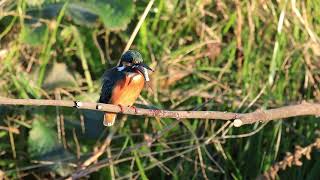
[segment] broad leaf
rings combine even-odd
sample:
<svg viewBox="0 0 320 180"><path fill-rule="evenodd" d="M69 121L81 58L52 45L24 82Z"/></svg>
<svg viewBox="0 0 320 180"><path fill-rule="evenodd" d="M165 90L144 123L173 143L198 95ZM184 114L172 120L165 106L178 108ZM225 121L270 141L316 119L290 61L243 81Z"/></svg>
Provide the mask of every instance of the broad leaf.
<svg viewBox="0 0 320 180"><path fill-rule="evenodd" d="M47 26L43 25L42 25L38 27L32 27L28 25L26 25L22 30L19 37L21 42L26 44L35 46L39 45L43 45L45 37L45 35L47 32Z"/></svg>
<svg viewBox="0 0 320 180"><path fill-rule="evenodd" d="M44 81L43 88L50 90L52 90L56 88L77 87L77 83L74 77L67 68L66 64L62 63L54 63L50 68L49 66L49 70L47 73L46 77Z"/></svg>
<svg viewBox="0 0 320 180"><path fill-rule="evenodd" d="M26 0L27 5L32 6L39 6L43 4L45 0Z"/></svg>
<svg viewBox="0 0 320 180"><path fill-rule="evenodd" d="M67 151L59 144L57 136L54 128L50 127L45 121L41 120L33 120L32 127L29 133L28 142L28 151L31 157L34 159L42 161L51 161L55 163L48 168L55 171L62 176L66 175L71 172L71 168L66 165L67 160L73 157L72 154Z"/></svg>
<svg viewBox="0 0 320 180"><path fill-rule="evenodd" d="M73 20L76 24L83 25L90 27L94 27L99 20L108 28L112 30L121 29L125 28L132 18L134 11L133 0L120 0L122 1L114 0L99 0L83 1L73 0L69 2L66 11L66 15L69 19ZM57 17L64 3L46 3L40 8L33 8L28 10L28 14L34 17L41 18L51 19ZM35 21L36 19L32 20Z"/></svg>
<svg viewBox="0 0 320 180"><path fill-rule="evenodd" d="M32 128L30 132L29 133L28 145L28 150L31 156L34 157L38 157L50 152L54 149L59 148L57 147L58 143L58 140L56 134L56 133L53 128L49 127L44 121L38 120L34 120L32 124Z"/></svg>

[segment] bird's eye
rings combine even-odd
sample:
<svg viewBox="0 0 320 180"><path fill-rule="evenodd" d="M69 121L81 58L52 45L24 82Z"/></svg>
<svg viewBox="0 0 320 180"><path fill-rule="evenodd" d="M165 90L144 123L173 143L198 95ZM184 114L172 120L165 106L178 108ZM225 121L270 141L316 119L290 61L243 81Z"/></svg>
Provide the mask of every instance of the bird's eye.
<svg viewBox="0 0 320 180"><path fill-rule="evenodd" d="M142 63L142 59L134 59L133 62L134 64L138 64Z"/></svg>

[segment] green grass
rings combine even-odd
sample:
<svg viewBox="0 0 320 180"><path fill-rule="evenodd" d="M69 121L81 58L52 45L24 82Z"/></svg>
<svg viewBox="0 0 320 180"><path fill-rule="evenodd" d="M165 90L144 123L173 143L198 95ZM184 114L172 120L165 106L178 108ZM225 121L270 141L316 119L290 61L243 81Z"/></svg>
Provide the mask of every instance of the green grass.
<svg viewBox="0 0 320 180"><path fill-rule="evenodd" d="M241 32L237 31L239 19L234 1L207 1L195 0L175 1L156 0L134 41L131 49L140 50L146 63L156 70L152 75L151 90L146 87L136 105L140 104L166 109L191 110L200 107L200 110L212 110L234 112L250 112L261 108L265 109L300 103L302 100L319 102L320 96L319 83L320 79L319 66L320 2L316 1L300 1L296 3L297 12L293 8L292 1L267 1L263 3L256 1L241 1L239 5L242 17ZM104 168L89 175L94 179L112 178L112 170L115 178L168 179L197 179L201 178L234 179L253 179L267 170L275 163L282 160L288 152L294 152L296 145L305 146L314 142L319 135L319 117L301 117L285 119L275 122L270 122L254 135L242 138L225 138L225 135L236 135L248 133L258 129L262 124L247 125L237 128L227 126L218 132L225 122L206 120L192 120L176 123L176 119L160 119L132 116L119 116L115 125L119 126L110 147L113 158L122 152L118 160L129 158L130 160ZM0 96L14 98L73 99L95 102L98 98L100 90L100 78L105 70L117 64L119 58L148 1L136 1L134 9L117 7L114 12L121 10L126 12L112 14L113 29L107 28L109 15L97 14L104 21L94 20L82 14L70 14L67 8L57 12L57 16L49 20L44 17L35 17L35 24L30 24L28 17L23 17L32 6L23 0L17 1L8 0L3 3L4 16L0 17ZM75 170L70 164L76 165L85 160L104 140L110 130L102 126L101 113L63 108L52 108L0 106L0 127L11 127L19 130L19 134L0 129L0 172L5 172L7 178L55 178L69 174ZM302 158L303 165L289 168L279 171L278 178L313 179L320 176L319 152L312 151L310 160ZM48 132L43 136L44 142L58 142L41 151L37 143L30 141L30 133L38 130L40 134ZM158 137L150 147L146 145L146 137ZM35 129L32 122L44 122L47 127ZM50 166L38 161L51 161L62 163L55 166ZM85 10L94 6L74 3ZM206 138L214 136L212 143L204 145ZM39 149L36 157L27 149ZM63 142L63 137L68 145L65 150L59 142ZM76 159L77 147L80 151L81 159ZM107 152L99 160L107 160ZM45 8L45 4L31 8ZM73 130L80 144L76 143ZM125 28L116 25L128 24ZM241 42L241 48L237 42L237 37ZM284 18L281 22L281 12Z"/></svg>

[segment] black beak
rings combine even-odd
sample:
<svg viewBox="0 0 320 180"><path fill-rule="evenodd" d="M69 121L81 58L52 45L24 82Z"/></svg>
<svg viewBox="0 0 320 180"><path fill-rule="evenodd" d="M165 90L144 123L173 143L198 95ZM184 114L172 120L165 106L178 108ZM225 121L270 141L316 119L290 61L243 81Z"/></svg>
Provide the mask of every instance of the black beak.
<svg viewBox="0 0 320 180"><path fill-rule="evenodd" d="M148 69L149 70L153 71L150 67L143 63L140 63L136 65L135 66L140 73L141 71L141 73L144 77L145 81L150 81L148 73Z"/></svg>
<svg viewBox="0 0 320 180"><path fill-rule="evenodd" d="M143 63L139 63L139 66L141 66L153 72L155 71L152 69L147 65Z"/></svg>

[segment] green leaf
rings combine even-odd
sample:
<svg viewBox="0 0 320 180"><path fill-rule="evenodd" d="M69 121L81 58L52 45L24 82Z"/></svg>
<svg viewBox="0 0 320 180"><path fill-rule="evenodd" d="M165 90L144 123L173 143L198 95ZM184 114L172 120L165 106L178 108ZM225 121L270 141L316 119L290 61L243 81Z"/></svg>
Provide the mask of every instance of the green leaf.
<svg viewBox="0 0 320 180"><path fill-rule="evenodd" d="M101 19L105 26L111 29L124 28L129 23L132 18L134 12L133 1L131 0L120 0L122 1L114 0L110 0L105 3L104 4L102 0L97 0L95 4L95 8L93 8L97 10L97 13Z"/></svg>
<svg viewBox="0 0 320 180"><path fill-rule="evenodd" d="M54 164L48 167L57 173L62 176L64 176L70 173L72 169L65 163L67 159L73 158L73 155L64 149L60 143L59 145L58 139L56 133L53 128L49 126L47 122L42 120L33 120L32 127L29 133L28 142L28 151L31 157L31 158L42 161L47 161L54 162Z"/></svg>
<svg viewBox="0 0 320 180"><path fill-rule="evenodd" d="M39 45L43 45L44 39L45 39L45 35L47 32L47 26L43 25L42 25L38 27L33 27L26 25L22 30L19 38L21 42L30 45L35 46Z"/></svg>
<svg viewBox="0 0 320 180"><path fill-rule="evenodd" d="M32 6L39 6L43 4L45 0L26 0L27 5Z"/></svg>
<svg viewBox="0 0 320 180"><path fill-rule="evenodd" d="M108 1L100 0L82 1L72 0L68 5L66 11L66 16L77 24L90 27L95 27L99 20L108 28L112 30L121 29L125 28L132 18L133 17L134 9L133 0L124 0L120 1L116 0L106 0ZM62 7L64 3L48 3L39 8L33 8L28 10L28 15L49 19L57 17L58 13Z"/></svg>
<svg viewBox="0 0 320 180"><path fill-rule="evenodd" d="M77 82L74 77L67 68L66 64L62 63L54 63L49 69L46 76L43 84L43 88L50 90L61 87L61 88L72 87L77 87Z"/></svg>
<svg viewBox="0 0 320 180"><path fill-rule="evenodd" d="M45 154L52 151L52 150L57 148L58 142L57 135L56 137L56 132L43 121L39 120L34 120L32 124L32 128L30 132L29 131L28 146L28 152L30 153L31 157L35 158L40 157Z"/></svg>
<svg viewBox="0 0 320 180"><path fill-rule="evenodd" d="M8 134L8 132L6 131L1 131L0 134L0 138L2 138ZM0 144L1 149L3 149L3 146L2 148L3 144Z"/></svg>
<svg viewBox="0 0 320 180"><path fill-rule="evenodd" d="M18 73L15 78L17 82L21 88L21 91L24 91L27 95L29 97L39 99L41 95L39 94L41 94L38 88L36 87L35 82L32 81L29 73L23 72L19 73Z"/></svg>

